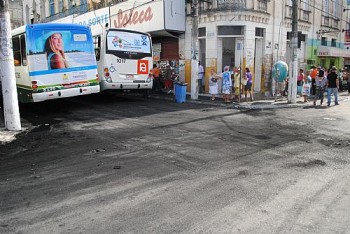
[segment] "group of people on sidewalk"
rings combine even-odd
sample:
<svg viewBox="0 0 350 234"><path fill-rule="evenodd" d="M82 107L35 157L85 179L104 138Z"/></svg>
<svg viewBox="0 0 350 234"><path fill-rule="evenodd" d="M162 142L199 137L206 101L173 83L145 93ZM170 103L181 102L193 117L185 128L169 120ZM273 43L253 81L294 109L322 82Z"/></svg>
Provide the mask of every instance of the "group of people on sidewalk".
<svg viewBox="0 0 350 234"><path fill-rule="evenodd" d="M171 68L169 64L166 67L164 76L161 75L161 72L159 67L155 64L154 64L152 69L149 75L153 78L153 86L152 88L153 92L162 92L163 90L167 93L169 94L172 92L173 88L173 84L177 77L175 73Z"/></svg>
<svg viewBox="0 0 350 234"><path fill-rule="evenodd" d="M250 101L255 100L253 99L252 86L253 76L249 68L246 68L244 73L242 79L241 78L240 68L234 67L231 72L229 66L225 66L224 71L220 74L216 74L213 68L210 73L209 82L209 93L212 95L211 100L215 100L216 97L219 93L219 83L221 83L221 91L223 99L225 103L230 103L234 101L240 102L242 90L244 91L245 97L245 101L247 101L247 96L249 92L250 97ZM223 82L218 82L220 80Z"/></svg>
<svg viewBox="0 0 350 234"><path fill-rule="evenodd" d="M340 86L339 75L342 73L337 73L337 69L335 66L331 67L326 73L325 68L313 66L311 70L305 75L303 69L300 69L297 79L298 92L304 97L304 102L308 102L308 97L313 95L313 105L316 105L318 100L322 106L324 98L324 93L327 92L327 106L330 106L333 95L335 105L339 105L338 96L338 91ZM348 92L350 96L350 94L349 79L348 81Z"/></svg>

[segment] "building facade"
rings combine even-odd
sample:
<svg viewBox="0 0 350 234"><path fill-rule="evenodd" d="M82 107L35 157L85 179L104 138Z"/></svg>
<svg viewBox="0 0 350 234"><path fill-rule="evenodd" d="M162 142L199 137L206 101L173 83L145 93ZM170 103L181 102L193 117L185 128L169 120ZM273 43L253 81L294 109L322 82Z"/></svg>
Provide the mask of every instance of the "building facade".
<svg viewBox="0 0 350 234"><path fill-rule="evenodd" d="M22 25L23 25L22 12L22 1L20 0L10 0L8 1L9 5L9 10L11 22L11 26L12 28L16 28Z"/></svg>
<svg viewBox="0 0 350 234"><path fill-rule="evenodd" d="M274 91L274 81L272 77L272 67L274 63L280 60L290 65L292 61L291 34L292 28L292 0L209 0L198 2L198 6L194 6L192 1L188 1L187 8L187 21L186 29L190 29L193 24L193 7L198 7L198 51L193 51L192 34L190 30L186 30L185 37L182 42L184 50L179 52L185 54L185 59L191 59L193 53L197 54L202 63L206 68L206 75L212 69L221 72L224 66L239 66L243 68L248 67L254 74L253 88L255 92L270 96ZM349 43L346 47L345 36L348 32L349 27L347 9L347 0L304 0L299 2L298 11L298 68L309 69L314 65L328 68L334 65L340 68L350 63Z"/></svg>
<svg viewBox="0 0 350 234"><path fill-rule="evenodd" d="M65 22L84 23L93 27L102 22L108 22L111 27L124 27L149 32L153 39L155 60L163 66L170 63L178 68L185 68L179 70L186 81L190 84L191 60L195 57L200 60L205 69L207 77L211 68L220 73L224 66L249 67L254 75L253 88L255 93L261 93L268 96L274 94L274 79L272 79L272 68L275 63L281 60L291 65L292 59L291 37L292 25L292 4L294 0L145 0L24 0L23 5L23 19L25 23L58 21ZM347 0L303 0L298 2L298 67L308 70L312 66L323 66L327 68L334 65L340 68L346 65L350 66L350 36L349 17L350 11ZM139 13L145 14L147 8L153 20L138 19ZM193 28L194 19L198 21L198 28ZM198 30L198 39L194 35L192 30ZM126 20L135 16L135 21L131 22ZM198 16L193 13L198 9Z"/></svg>

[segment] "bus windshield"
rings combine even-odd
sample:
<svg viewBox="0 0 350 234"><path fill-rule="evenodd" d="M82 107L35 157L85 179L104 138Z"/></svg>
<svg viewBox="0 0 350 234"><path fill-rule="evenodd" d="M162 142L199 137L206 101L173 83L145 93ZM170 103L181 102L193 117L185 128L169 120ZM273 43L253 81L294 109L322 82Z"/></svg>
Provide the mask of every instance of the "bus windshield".
<svg viewBox="0 0 350 234"><path fill-rule="evenodd" d="M151 40L149 35L142 33L132 32L128 31L114 30L109 30L107 34L107 49L106 54L112 54L120 58L133 59L139 59L152 56L151 45Z"/></svg>

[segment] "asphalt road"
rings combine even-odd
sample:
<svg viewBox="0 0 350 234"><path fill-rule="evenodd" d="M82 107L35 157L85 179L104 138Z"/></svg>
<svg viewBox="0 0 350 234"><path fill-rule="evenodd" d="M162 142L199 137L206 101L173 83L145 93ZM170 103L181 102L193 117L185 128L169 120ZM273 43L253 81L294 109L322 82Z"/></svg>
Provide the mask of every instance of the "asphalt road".
<svg viewBox="0 0 350 234"><path fill-rule="evenodd" d="M350 120L350 101L343 101L340 106L293 108L262 110L239 110L229 107L186 103L178 104L170 101L112 96L91 95L89 96L20 106L22 118L35 127L11 143L0 146L0 233L319 233L350 233Z"/></svg>

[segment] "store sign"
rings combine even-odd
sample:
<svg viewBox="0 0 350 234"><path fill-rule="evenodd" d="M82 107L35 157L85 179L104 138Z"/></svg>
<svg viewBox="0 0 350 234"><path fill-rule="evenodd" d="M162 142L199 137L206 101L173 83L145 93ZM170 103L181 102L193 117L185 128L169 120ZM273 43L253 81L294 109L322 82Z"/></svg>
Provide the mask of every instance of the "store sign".
<svg viewBox="0 0 350 234"><path fill-rule="evenodd" d="M149 32L161 30L164 30L164 20L163 1L146 1L148 2L139 1L133 6L135 7L130 7L131 1L127 1L115 5L110 7L111 22L111 26L117 28L125 28L133 30L137 30L145 32Z"/></svg>
<svg viewBox="0 0 350 234"><path fill-rule="evenodd" d="M319 51L318 56L328 56L330 54L327 52L320 52Z"/></svg>
<svg viewBox="0 0 350 234"><path fill-rule="evenodd" d="M116 19L115 17L112 23L115 28L124 28L128 26L133 25L141 24L144 22L148 22L152 20L154 15L151 7L147 7L146 10L141 10L141 11L130 9L132 10L126 11L122 11L120 8L117 14L117 15Z"/></svg>

